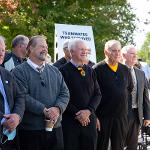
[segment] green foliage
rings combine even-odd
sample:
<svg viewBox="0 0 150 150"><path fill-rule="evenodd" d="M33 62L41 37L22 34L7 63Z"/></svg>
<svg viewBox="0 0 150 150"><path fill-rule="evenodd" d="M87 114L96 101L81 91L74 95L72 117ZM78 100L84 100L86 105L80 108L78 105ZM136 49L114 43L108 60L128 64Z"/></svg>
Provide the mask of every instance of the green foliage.
<svg viewBox="0 0 150 150"><path fill-rule="evenodd" d="M16 10L8 12L7 8L4 5L1 9L3 17L0 21L1 30L0 28L0 34L6 37L7 41L8 48L10 48L11 39L18 34L23 34L29 36L29 37L38 34L42 34L46 36L48 41L50 56L51 54L53 58L54 50L54 24L57 23L68 24L85 25L89 25L93 27L96 48L97 58L99 60L103 58L103 50L104 44L107 40L114 39L120 40L124 44L131 42L132 44L132 34L135 28L134 22L136 18L134 14L132 14L131 7L127 4L125 0L110 0L112 1L104 0L85 0L69 0L18 0L19 4Z"/></svg>
<svg viewBox="0 0 150 150"><path fill-rule="evenodd" d="M150 66L150 32L148 33L147 34L146 39L143 45L142 46L141 50L138 52L138 56L148 63Z"/></svg>

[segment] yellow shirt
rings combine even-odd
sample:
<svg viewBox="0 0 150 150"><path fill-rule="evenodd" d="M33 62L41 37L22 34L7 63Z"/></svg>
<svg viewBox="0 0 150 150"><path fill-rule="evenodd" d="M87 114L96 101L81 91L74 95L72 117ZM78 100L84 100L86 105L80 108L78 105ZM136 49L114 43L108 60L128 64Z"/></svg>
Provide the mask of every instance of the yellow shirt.
<svg viewBox="0 0 150 150"><path fill-rule="evenodd" d="M116 65L112 65L108 64L108 65L112 71L116 72L118 68L118 62Z"/></svg>

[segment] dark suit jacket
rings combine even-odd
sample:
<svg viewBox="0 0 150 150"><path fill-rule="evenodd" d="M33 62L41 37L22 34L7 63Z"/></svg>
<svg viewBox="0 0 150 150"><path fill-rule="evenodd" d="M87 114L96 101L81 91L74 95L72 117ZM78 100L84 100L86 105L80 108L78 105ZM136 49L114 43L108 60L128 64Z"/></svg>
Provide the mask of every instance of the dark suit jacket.
<svg viewBox="0 0 150 150"><path fill-rule="evenodd" d="M138 110L140 125L142 125L143 121L143 116L145 120L150 120L150 104L148 92L148 85L145 75L145 73L141 70L135 67L134 69L135 71L137 82L137 96Z"/></svg>
<svg viewBox="0 0 150 150"><path fill-rule="evenodd" d="M8 103L10 109L10 113L17 113L21 118L22 119L24 113L25 107L25 94L23 88L21 88L21 85L17 85L10 72L6 70L2 67L0 67L0 74L2 82L3 82L4 88L6 95ZM1 120L3 118L0 118L0 122ZM1 109L0 111L1 113Z"/></svg>

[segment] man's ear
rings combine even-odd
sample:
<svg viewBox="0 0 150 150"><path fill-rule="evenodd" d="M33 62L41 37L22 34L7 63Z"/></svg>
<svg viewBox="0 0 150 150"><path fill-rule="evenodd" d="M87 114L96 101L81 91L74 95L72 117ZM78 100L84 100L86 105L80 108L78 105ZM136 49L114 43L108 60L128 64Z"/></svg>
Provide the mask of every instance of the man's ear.
<svg viewBox="0 0 150 150"><path fill-rule="evenodd" d="M29 48L30 52L34 51L34 49L30 44Z"/></svg>
<svg viewBox="0 0 150 150"><path fill-rule="evenodd" d="M110 53L108 50L104 50L104 52L105 56L109 56L109 52Z"/></svg>
<svg viewBox="0 0 150 150"><path fill-rule="evenodd" d="M127 59L126 58L126 54L122 53L123 58Z"/></svg>
<svg viewBox="0 0 150 150"><path fill-rule="evenodd" d="M72 55L74 52L72 49L68 52L70 52L70 56L72 57Z"/></svg>

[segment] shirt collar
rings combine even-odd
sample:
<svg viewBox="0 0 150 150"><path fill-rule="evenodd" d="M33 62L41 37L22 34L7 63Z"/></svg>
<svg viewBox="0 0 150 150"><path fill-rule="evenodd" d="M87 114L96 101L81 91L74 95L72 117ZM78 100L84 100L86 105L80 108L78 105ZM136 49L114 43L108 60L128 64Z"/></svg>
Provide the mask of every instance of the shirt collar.
<svg viewBox="0 0 150 150"><path fill-rule="evenodd" d="M84 65L80 65L76 64L71 58L70 62L76 67L82 66L81 67Z"/></svg>
<svg viewBox="0 0 150 150"><path fill-rule="evenodd" d="M32 68L38 72L40 72L36 69L40 67L45 67L45 62L40 66L36 64L32 61L31 60L29 57L27 60L27 62Z"/></svg>

